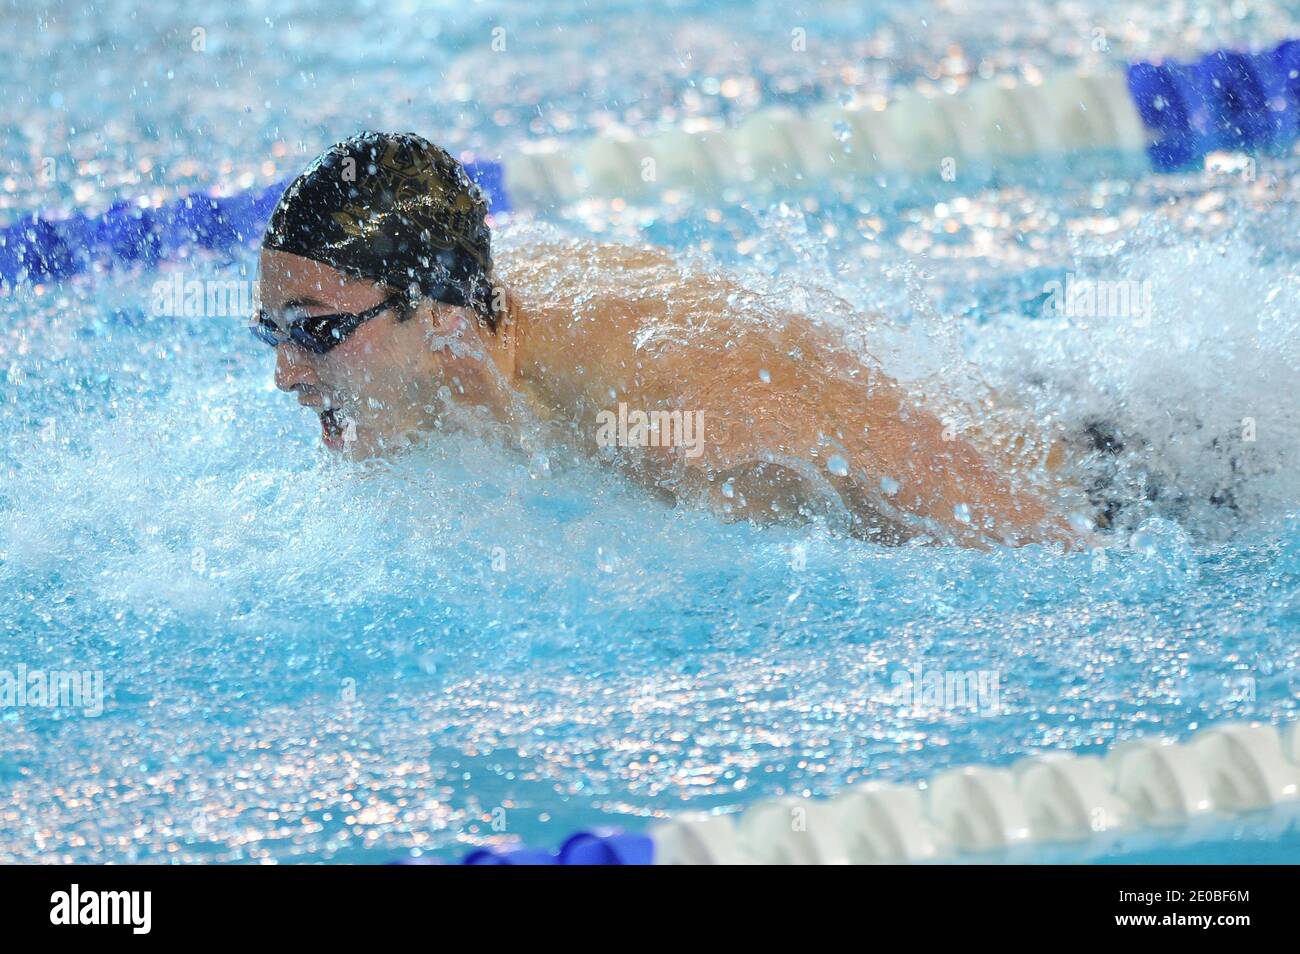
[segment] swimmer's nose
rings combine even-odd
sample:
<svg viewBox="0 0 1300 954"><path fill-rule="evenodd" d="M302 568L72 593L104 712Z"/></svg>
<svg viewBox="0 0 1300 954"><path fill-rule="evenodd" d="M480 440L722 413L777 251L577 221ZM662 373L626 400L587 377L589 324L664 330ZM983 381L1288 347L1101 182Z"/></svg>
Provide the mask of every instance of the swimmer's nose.
<svg viewBox="0 0 1300 954"><path fill-rule="evenodd" d="M276 348L275 384L282 391L290 392L303 385L315 386L319 384L319 379L310 365L310 361L301 349L289 344L280 344Z"/></svg>

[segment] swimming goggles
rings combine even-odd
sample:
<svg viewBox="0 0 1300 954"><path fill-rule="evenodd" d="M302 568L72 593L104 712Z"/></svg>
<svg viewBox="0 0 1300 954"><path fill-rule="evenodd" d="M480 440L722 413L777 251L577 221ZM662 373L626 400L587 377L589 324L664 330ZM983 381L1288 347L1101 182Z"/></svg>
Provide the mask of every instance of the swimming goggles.
<svg viewBox="0 0 1300 954"><path fill-rule="evenodd" d="M317 355L325 354L340 344L364 323L396 305L404 299L404 295L396 294L385 299L376 305L359 313L343 313L300 317L293 320L286 329L267 316L264 310L258 307L250 320L249 327L252 334L259 340L272 346L292 342Z"/></svg>

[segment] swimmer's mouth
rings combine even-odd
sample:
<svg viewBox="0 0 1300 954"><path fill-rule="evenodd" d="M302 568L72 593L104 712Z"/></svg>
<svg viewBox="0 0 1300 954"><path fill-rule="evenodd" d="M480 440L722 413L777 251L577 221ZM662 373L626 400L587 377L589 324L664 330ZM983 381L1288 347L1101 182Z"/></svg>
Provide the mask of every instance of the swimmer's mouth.
<svg viewBox="0 0 1300 954"><path fill-rule="evenodd" d="M345 420L343 414L338 409L327 409L319 413L322 429L322 439L326 446L332 450L342 450L345 445Z"/></svg>

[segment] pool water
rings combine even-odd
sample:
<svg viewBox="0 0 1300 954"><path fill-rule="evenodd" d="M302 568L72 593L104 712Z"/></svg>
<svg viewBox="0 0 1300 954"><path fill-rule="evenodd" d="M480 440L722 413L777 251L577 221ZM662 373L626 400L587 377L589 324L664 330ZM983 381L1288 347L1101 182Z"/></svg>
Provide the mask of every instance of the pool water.
<svg viewBox="0 0 1300 954"><path fill-rule="evenodd" d="M788 297L792 284L884 316L879 328L850 312L829 313L929 403L989 392L1072 435L1101 420L1131 436L1119 454L1077 454L1077 478L1102 481L1121 505L1107 554L877 547L818 529L760 529L662 505L558 446L541 462L472 436L445 434L391 463L340 464L320 447L317 422L272 386L270 358L234 316L159 316L149 303L158 280L250 280L253 251L94 274L0 297L0 667L103 672L105 711L0 707L0 861L378 861L415 853L451 859L477 844L554 846L571 830L604 821L634 828L681 809L733 810L776 794L827 796L864 779L913 781L968 762L1000 764L1049 748L1099 754L1114 742L1241 719L1294 720L1300 691L1300 476L1297 159L1273 155L1251 177L1211 170L1156 176L1107 157L952 184L913 175L861 183L817 183L777 196L759 186L638 206L594 200L500 217L496 242L507 256L554 232L666 245L688 260L733 269L758 291ZM0 181L5 212L104 207L117 196L166 195L192 184L248 189L293 174L309 155L363 126L416 129L460 152L497 156L539 137L577 138L618 122L640 131L698 116L731 123L755 108L914 85L959 43L973 73L1092 64L1091 29L1104 28L1119 60L1300 35L1294 14L1267 3L1236 15L1212 3L1118 16L1104 4L1030 5L721 5L556 4L526 15L502 5L343 4L331 19L279 2L216 17L200 4L129 13L106 2L90 10L6 11L22 25L0 39L12 65L0 85L25 118L6 122ZM1295 860L1300 833L1287 818L1042 854L1043 860ZM1043 314L1044 284L1071 274L1147 284L1152 309L1140 322ZM997 697L978 704L912 705L894 690L899 672L992 673ZM788 49L796 19L819 41L811 56ZM491 53L491 29L502 24L519 47ZM37 181L44 155L65 173Z"/></svg>

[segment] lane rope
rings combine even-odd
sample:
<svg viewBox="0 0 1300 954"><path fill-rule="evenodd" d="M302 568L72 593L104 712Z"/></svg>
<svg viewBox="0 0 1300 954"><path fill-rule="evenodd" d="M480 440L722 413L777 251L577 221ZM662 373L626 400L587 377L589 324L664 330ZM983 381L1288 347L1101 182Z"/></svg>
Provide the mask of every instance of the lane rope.
<svg viewBox="0 0 1300 954"><path fill-rule="evenodd" d="M667 189L709 190L758 180L785 187L834 175L871 176L898 169L920 177L940 174L957 161L986 163L1087 152L1144 153L1158 172L1189 166L1214 150L1281 151L1300 139L1300 40L1289 40L1270 50L1253 54L1218 49L1193 62L1134 63L1121 72L1055 75L1038 84L983 80L955 93L930 96L912 89L893 99L846 106L823 104L800 114L783 106L759 111L733 128L669 131L648 137L601 137L565 147L529 147L507 160L470 162L466 168L487 194L494 212L545 207L589 196L643 199ZM0 230L0 287L58 281L98 268L158 264L194 248L225 251L254 244L287 181L227 197L194 194L154 207L147 200L116 202L100 216L26 216Z"/></svg>
<svg viewBox="0 0 1300 954"><path fill-rule="evenodd" d="M1077 845L1101 854L1121 836L1144 832L1194 840L1227 820L1251 816L1272 821L1278 833L1300 820L1300 723L1292 723L1283 730L1262 723L1226 723L1201 730L1183 742L1161 737L1120 742L1103 757L1056 751L1028 756L1005 768L975 765L944 770L924 783L909 785L867 781L826 800L788 796L759 800L738 815L686 812L651 826L647 834L631 834L611 828L575 833L557 851L476 849L463 859L463 864L702 865L743 864L891 864L1013 857L1025 861L1034 850L1047 845ZM409 859L397 863L435 863Z"/></svg>

